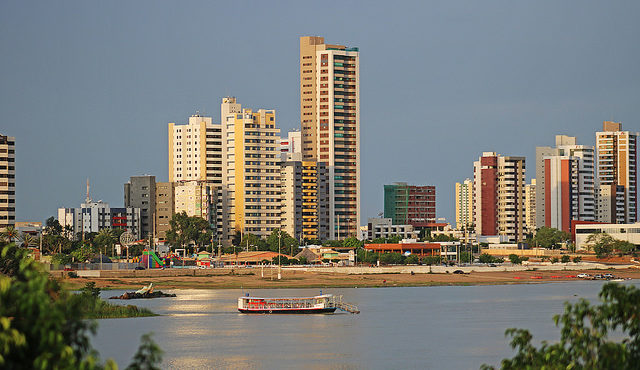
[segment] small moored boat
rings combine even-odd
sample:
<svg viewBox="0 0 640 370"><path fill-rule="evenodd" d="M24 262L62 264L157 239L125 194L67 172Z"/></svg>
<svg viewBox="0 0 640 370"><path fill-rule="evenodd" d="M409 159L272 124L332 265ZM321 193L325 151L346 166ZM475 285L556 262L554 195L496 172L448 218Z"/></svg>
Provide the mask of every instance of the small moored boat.
<svg viewBox="0 0 640 370"><path fill-rule="evenodd" d="M295 297L267 298L253 297L248 295L238 298L238 310L243 313L278 314L305 314L332 313L339 308L348 312L355 313L360 313L355 306L342 302L342 296L336 296L328 294L311 297Z"/></svg>

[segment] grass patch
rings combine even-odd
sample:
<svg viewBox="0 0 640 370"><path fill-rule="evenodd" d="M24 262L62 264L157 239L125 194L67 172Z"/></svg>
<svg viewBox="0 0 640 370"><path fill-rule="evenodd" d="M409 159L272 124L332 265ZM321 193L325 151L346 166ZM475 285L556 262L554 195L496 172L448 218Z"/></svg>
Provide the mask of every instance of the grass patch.
<svg viewBox="0 0 640 370"><path fill-rule="evenodd" d="M112 304L101 299L98 299L93 306L85 313L85 318L96 319L119 318L144 317L159 316L146 308L140 308L133 305L127 305L125 306Z"/></svg>
<svg viewBox="0 0 640 370"><path fill-rule="evenodd" d="M125 306L112 304L101 299L99 296L101 289L96 287L94 282L90 282L85 285L78 294L73 295L71 299L80 301L83 313L83 318L90 319L121 318L157 316L158 315L145 308L142 308L132 305Z"/></svg>

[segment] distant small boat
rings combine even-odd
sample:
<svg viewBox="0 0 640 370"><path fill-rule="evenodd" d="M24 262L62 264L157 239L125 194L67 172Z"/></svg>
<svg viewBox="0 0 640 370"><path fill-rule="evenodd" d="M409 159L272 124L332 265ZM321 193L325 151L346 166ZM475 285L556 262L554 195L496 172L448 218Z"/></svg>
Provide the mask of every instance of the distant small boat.
<svg viewBox="0 0 640 370"><path fill-rule="evenodd" d="M248 296L238 297L238 310L242 313L277 314L307 314L332 313L339 308L345 311L353 313L360 313L356 306L342 302L342 296L336 296L328 294L311 297L294 297L272 298L264 298Z"/></svg>

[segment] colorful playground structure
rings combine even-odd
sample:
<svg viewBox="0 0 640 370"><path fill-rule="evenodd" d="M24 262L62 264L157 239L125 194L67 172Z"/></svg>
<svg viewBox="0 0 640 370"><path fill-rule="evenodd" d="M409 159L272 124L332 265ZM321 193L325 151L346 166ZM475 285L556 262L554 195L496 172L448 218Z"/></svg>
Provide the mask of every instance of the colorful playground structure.
<svg viewBox="0 0 640 370"><path fill-rule="evenodd" d="M179 249L169 252L166 256L161 257L154 251L148 249L144 249L141 256L133 257L132 261L144 268L151 269L177 267L187 267L191 266L206 267L212 267L212 262L211 253L204 251L198 252L193 259L187 258L185 249Z"/></svg>
<svg viewBox="0 0 640 370"><path fill-rule="evenodd" d="M149 251L148 249L144 249L141 257L140 258L139 263L143 266L147 268L165 268L165 261L161 260L154 251Z"/></svg>

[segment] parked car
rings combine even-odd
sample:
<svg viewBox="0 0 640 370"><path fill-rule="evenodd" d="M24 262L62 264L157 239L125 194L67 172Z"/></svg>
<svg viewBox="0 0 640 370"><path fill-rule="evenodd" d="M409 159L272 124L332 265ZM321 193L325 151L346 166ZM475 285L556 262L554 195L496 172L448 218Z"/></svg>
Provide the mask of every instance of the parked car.
<svg viewBox="0 0 640 370"><path fill-rule="evenodd" d="M579 278L586 278L590 277L590 275L586 273L581 273L576 276Z"/></svg>
<svg viewBox="0 0 640 370"><path fill-rule="evenodd" d="M455 274L464 274L464 271L460 270L456 270L452 273Z"/></svg>
<svg viewBox="0 0 640 370"><path fill-rule="evenodd" d="M146 268L142 266L137 266L136 265L135 270L145 270Z"/></svg>
<svg viewBox="0 0 640 370"><path fill-rule="evenodd" d="M594 279L602 279L604 278L603 275L599 274L596 274L594 277Z"/></svg>
<svg viewBox="0 0 640 370"><path fill-rule="evenodd" d="M602 276L606 279L612 279L616 277L614 275L610 273L607 273Z"/></svg>
<svg viewBox="0 0 640 370"><path fill-rule="evenodd" d="M496 264L491 263L487 266L492 267L497 267Z"/></svg>

